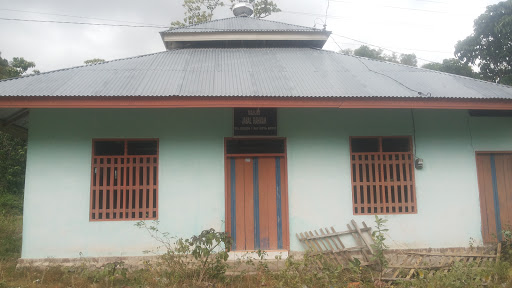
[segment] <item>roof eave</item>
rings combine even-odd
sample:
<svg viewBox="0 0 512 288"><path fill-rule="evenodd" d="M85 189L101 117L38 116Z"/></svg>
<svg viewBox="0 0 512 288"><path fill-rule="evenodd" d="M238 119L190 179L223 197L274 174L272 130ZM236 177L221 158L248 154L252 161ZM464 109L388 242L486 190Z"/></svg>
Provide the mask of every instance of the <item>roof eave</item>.
<svg viewBox="0 0 512 288"><path fill-rule="evenodd" d="M117 96L113 97L93 96L71 96L67 97L41 96L8 97L2 96L0 100L0 108L223 108L248 107L301 108L328 108L351 109L418 109L489 110L512 110L512 99L471 99L467 98L401 97L284 97L233 97L173 96Z"/></svg>

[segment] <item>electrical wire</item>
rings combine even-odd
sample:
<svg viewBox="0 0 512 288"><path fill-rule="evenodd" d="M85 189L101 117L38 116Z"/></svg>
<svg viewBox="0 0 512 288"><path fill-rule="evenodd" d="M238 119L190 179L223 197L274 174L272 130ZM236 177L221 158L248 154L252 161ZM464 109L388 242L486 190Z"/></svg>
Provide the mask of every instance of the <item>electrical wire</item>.
<svg viewBox="0 0 512 288"><path fill-rule="evenodd" d="M46 23L68 24L81 25L101 26L120 27L142 28L158 28L160 29L165 28L169 28L168 26L164 26L144 25L136 25L120 24L98 23L77 22L71 21L67 21L45 20L28 19L12 18L6 18L0 17L0 20L11 21L29 22Z"/></svg>
<svg viewBox="0 0 512 288"><path fill-rule="evenodd" d="M407 89L416 93L420 96L431 96L430 92L426 94L420 91L414 90L416 89L411 88L403 83L392 77L386 74L373 70L366 65L367 64L363 62L360 57L354 57L361 63L366 67L369 71L374 73L388 78L399 84Z"/></svg>
<svg viewBox="0 0 512 288"><path fill-rule="evenodd" d="M1 8L0 7L0 11L7 11L16 12L27 13L43 15L47 15L64 17L77 18L93 20L99 20L113 22L128 23L133 24L146 25L157 26L161 26L163 25L156 24L152 24L140 22L117 20L102 18L90 17L74 15L66 14L52 13L44 12L40 12L24 10L2 8Z"/></svg>
<svg viewBox="0 0 512 288"><path fill-rule="evenodd" d="M364 44L369 46L376 47L383 50L389 51L393 53L400 54L406 54L404 53L398 52L384 47L372 44L352 38L334 33L330 34L333 35L343 38L347 39ZM422 58L418 57L416 58L430 63L438 63L438 62Z"/></svg>
<svg viewBox="0 0 512 288"><path fill-rule="evenodd" d="M323 25L324 29L325 30L326 30L327 24L328 11L330 6L330 1L332 0L327 0L327 6L325 14L324 27Z"/></svg>
<svg viewBox="0 0 512 288"><path fill-rule="evenodd" d="M329 36L338 47L340 50L340 51L343 50L342 48L332 36Z"/></svg>
<svg viewBox="0 0 512 288"><path fill-rule="evenodd" d="M413 155L415 159L419 158L416 156L417 152L416 145L416 127L415 123L414 110L410 108L412 121L413 129L413 143L414 155Z"/></svg>
<svg viewBox="0 0 512 288"><path fill-rule="evenodd" d="M446 11L432 10L423 9L413 8L403 7L393 6L389 6L385 5L387 6L377 6L377 8L385 8L392 9L407 10L421 12L436 13L440 13L444 14L451 13ZM346 3L355 4L356 2L343 1L335 0L331 0L332 2L341 3Z"/></svg>

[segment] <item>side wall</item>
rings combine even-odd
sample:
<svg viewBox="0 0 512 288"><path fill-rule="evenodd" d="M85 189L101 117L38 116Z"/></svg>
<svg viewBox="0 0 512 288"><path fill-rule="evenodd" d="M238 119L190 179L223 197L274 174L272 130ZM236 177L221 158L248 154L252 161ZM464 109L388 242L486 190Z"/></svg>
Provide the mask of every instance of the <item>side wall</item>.
<svg viewBox="0 0 512 288"><path fill-rule="evenodd" d="M159 198L160 229L173 235L188 237L210 227L224 230L224 137L232 136L232 109L191 109L117 110L54 109L31 111L24 214L23 258L30 258L95 256L136 256L156 245L145 232L135 227L133 222L88 222L90 183L91 148L93 138L160 138ZM512 150L512 118L469 118L466 111L442 111L420 110L414 112L417 153L425 162L424 170L416 170L416 183L418 214L385 216L388 220L390 244L396 248L467 246L471 237L481 241L479 200L474 151L497 151ZM342 230L351 219L373 224L373 216L352 216L352 204L349 156L349 136L413 135L411 110L279 109L279 135L288 138L288 172L291 250L302 250L300 244L294 237L295 233L327 226L335 226Z"/></svg>

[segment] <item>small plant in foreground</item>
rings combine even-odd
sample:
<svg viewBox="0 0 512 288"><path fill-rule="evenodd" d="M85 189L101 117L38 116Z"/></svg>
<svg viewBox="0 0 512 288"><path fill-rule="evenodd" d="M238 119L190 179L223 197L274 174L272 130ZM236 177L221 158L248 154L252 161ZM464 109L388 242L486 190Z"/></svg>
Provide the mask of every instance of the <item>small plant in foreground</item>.
<svg viewBox="0 0 512 288"><path fill-rule="evenodd" d="M162 245L156 249L166 249L160 258L165 265L161 271L164 275L164 280L175 285L191 279L198 285L214 280L220 280L225 277L225 273L228 267L227 261L229 256L228 252L231 246L231 239L225 232L218 232L213 229L204 230L200 234L187 239L171 237L168 232L161 232L158 228L158 221L154 221L154 225L149 225L144 221L138 221L136 226L149 232L150 236ZM144 252L149 253L149 251Z"/></svg>
<svg viewBox="0 0 512 288"><path fill-rule="evenodd" d="M378 273L378 282L379 286L382 282L383 273L385 269L388 265L388 261L383 253L390 247L385 244L386 237L384 233L390 230L385 228L385 223L389 220L381 218L376 215L375 218L376 227L375 225L376 230L372 232L372 237L375 243L371 245L373 251L373 255L371 260L376 264L374 265L375 269Z"/></svg>

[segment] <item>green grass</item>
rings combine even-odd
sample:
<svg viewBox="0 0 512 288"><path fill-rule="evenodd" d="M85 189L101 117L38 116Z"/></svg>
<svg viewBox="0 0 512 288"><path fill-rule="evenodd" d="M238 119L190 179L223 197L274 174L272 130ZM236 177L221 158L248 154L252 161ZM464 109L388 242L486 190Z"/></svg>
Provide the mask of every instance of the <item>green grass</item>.
<svg viewBox="0 0 512 288"><path fill-rule="evenodd" d="M366 269L354 271L333 266L318 270L315 259L309 258L302 260L282 262L284 269L276 273L268 270L265 263L259 264L255 266L256 273L222 277L198 285L182 271L160 269L154 265L150 265L146 268L134 271L128 271L123 267L123 263L110 263L99 269L91 269L83 265L72 267L16 268L17 260L21 254L22 218L22 197L0 194L0 288L23 287L132 287L281 287L346 287L349 282L358 282L362 285L352 287L375 287L371 276L372 272ZM394 287L409 287L413 286L418 288L443 287L481 287L482 281L475 281L475 270L469 265L457 265L447 274L437 274L433 277L425 279L419 279L405 283L395 283ZM489 278L487 287L512 287L512 272L507 260L485 270L480 270L480 279ZM175 278L181 278L175 284L170 281Z"/></svg>
<svg viewBox="0 0 512 288"><path fill-rule="evenodd" d="M22 197L8 194L1 194L0 197L0 261L15 260L19 258L21 254L22 224L22 207L23 199Z"/></svg>

